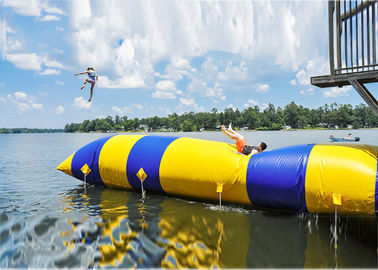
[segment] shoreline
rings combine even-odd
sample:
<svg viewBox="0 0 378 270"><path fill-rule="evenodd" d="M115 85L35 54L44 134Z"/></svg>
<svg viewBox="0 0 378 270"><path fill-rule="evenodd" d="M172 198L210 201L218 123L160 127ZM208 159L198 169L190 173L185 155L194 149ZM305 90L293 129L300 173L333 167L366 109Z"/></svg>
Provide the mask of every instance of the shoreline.
<svg viewBox="0 0 378 270"><path fill-rule="evenodd" d="M81 131L71 132L65 132L64 129L60 131L47 131L53 129L47 129L44 132L42 128L37 132L32 132L33 128L29 129L21 128L26 130L26 132L0 132L0 135L5 134L47 134L45 133L54 134L68 134L73 133L71 134L83 133L81 134L102 133L106 134L113 133L191 133L214 132L219 132L220 129L215 130L193 131L169 131L163 130L149 131L141 130L125 131L121 130L111 131L97 131L85 132ZM285 131L289 132L298 131L310 131L323 130L336 131L341 130L339 131L362 130L378 130L378 127L373 127L371 128L366 128L350 129L346 128L342 129L341 128L337 129L331 128L316 128L294 129L267 130L249 129L244 130L235 128L235 131L242 132L257 132L262 131L260 132L273 131ZM11 128L9 129L3 128L9 130L15 130ZM19 127L14 129L19 130Z"/></svg>

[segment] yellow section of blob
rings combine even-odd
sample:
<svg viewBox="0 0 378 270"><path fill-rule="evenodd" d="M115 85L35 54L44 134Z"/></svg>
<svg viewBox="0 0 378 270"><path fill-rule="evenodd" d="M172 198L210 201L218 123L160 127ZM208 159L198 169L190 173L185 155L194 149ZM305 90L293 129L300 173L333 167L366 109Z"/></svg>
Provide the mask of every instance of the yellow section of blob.
<svg viewBox="0 0 378 270"><path fill-rule="evenodd" d="M333 194L337 194L340 199L338 209L338 213L358 213L375 214L375 192L377 169L377 157L374 153L362 148L336 145L315 145L309 156L306 173L306 180L305 184L307 208L309 212L326 212L331 213L335 211L334 200Z"/></svg>
<svg viewBox="0 0 378 270"><path fill-rule="evenodd" d="M130 151L136 142L145 135L119 135L111 138L106 142L102 148L101 152L99 156L99 170L102 180L106 186L124 188L132 189L132 188L128 181L126 171L127 162Z"/></svg>
<svg viewBox="0 0 378 270"><path fill-rule="evenodd" d="M223 185L222 200L229 201L251 204L247 192L246 182L247 166L251 156L245 156L237 153L234 145L213 141L201 140L190 138L179 138L174 141L167 147L161 160L160 169L160 183L163 189L166 193L203 198L214 199L218 199L217 187L221 184Z"/></svg>
<svg viewBox="0 0 378 270"><path fill-rule="evenodd" d="M72 176L73 176L71 168L72 160L75 153L70 156L64 161L60 164L58 165L56 169L61 171Z"/></svg>

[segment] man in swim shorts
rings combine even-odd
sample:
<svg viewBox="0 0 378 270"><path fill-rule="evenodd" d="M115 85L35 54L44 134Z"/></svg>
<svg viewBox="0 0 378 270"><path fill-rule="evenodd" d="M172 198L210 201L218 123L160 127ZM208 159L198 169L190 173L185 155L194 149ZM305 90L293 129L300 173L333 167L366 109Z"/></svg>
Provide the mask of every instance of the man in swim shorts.
<svg viewBox="0 0 378 270"><path fill-rule="evenodd" d="M93 94L93 89L95 84L98 79L98 76L97 76L94 68L92 67L88 67L87 70L88 71L76 73L74 74L75 76L83 74L88 74L88 78L84 80L84 82L80 89L82 89L84 88L87 82L91 84L91 90L90 97L88 101L89 102L91 101Z"/></svg>
<svg viewBox="0 0 378 270"><path fill-rule="evenodd" d="M260 142L258 146L252 146L248 145L244 137L240 134L236 132L232 129L232 126L230 122L228 129L226 130L223 124L221 127L222 128L222 132L228 136L230 138L236 141L236 145L237 149L238 152L247 155L254 154L263 152L267 147L267 146L264 142Z"/></svg>

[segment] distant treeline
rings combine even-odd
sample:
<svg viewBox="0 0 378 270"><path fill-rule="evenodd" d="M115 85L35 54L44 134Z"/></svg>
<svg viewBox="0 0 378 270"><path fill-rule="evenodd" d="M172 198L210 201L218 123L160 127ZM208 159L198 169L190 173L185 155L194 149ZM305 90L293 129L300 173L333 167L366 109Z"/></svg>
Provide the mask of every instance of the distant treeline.
<svg viewBox="0 0 378 270"><path fill-rule="evenodd" d="M343 105L334 103L330 105L326 104L318 109L309 109L292 102L283 108L275 108L273 104L269 104L266 109L260 110L258 106L248 108L242 111L236 110L229 108L221 112L214 108L209 112L201 112L197 113L191 112L180 115L174 113L166 117L153 117L138 119L139 118L130 119L126 116L109 116L105 118L90 120L86 120L81 123L72 123L65 126L65 132L92 132L99 131L103 132L112 131L188 131L215 130L219 125L232 123L235 128L241 128L259 130L278 130L289 127L294 129L315 128L360 128L365 127L367 128L378 127L378 118L368 106L361 104L354 107L349 104Z"/></svg>
<svg viewBox="0 0 378 270"><path fill-rule="evenodd" d="M64 130L62 129L47 129L29 128L0 128L0 134L10 134L29 133L55 133L64 132Z"/></svg>

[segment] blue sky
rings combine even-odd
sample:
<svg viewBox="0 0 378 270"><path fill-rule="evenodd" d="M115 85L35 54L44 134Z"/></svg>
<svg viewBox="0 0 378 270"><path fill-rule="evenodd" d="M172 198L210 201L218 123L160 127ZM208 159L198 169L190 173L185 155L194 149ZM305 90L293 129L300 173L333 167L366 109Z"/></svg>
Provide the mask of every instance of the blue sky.
<svg viewBox="0 0 378 270"><path fill-rule="evenodd" d="M364 101L351 87L322 89L310 85L310 76L328 74L328 42L327 1L142 1L69 0L61 1L31 0L0 0L1 10L0 47L1 51L0 70L0 127L18 127L63 128L65 124L116 114L142 118L156 115L165 116L174 112L181 114L190 111L209 111L213 108L220 110L230 107L242 110L247 107L257 105L263 110L268 103L283 107L292 101L312 109L335 102L356 105ZM89 66L94 66L99 77L91 104L87 102L89 95L89 85L81 92L80 87L85 76L74 77L74 73L85 70ZM376 87L368 85L374 94Z"/></svg>

